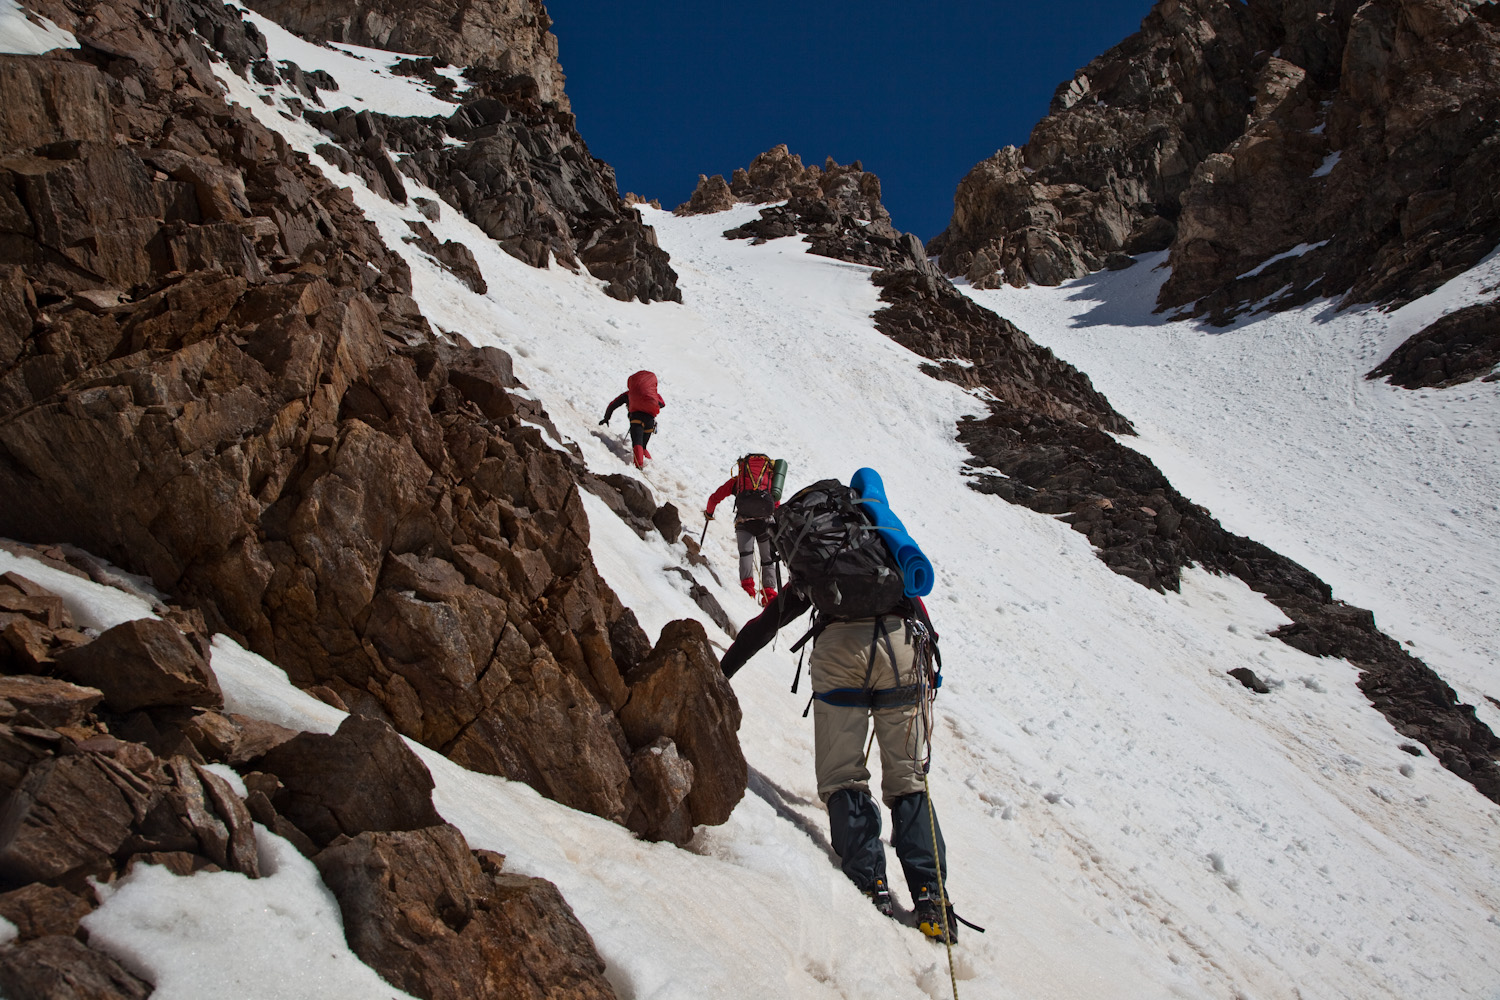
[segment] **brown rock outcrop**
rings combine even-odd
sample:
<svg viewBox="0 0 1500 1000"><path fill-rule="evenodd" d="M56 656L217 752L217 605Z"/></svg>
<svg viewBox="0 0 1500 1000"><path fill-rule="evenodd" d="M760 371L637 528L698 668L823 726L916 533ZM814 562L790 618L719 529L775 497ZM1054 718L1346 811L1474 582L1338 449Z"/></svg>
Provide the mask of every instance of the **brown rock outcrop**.
<svg viewBox="0 0 1500 1000"><path fill-rule="evenodd" d="M552 22L541 0L509 0L480 4L451 0L414 7L399 0L361 0L336 6L307 0L257 0L250 6L276 22L312 40L344 42L393 51L421 54L459 66L491 69L507 77L528 77L535 83L540 99L568 110L569 104L563 86L565 78L558 61L557 38L549 31Z"/></svg>
<svg viewBox="0 0 1500 1000"><path fill-rule="evenodd" d="M36 883L32 883L0 895L0 915L17 928L17 940L22 941L53 935L70 936L75 935L80 919L93 910L87 901L61 888Z"/></svg>
<svg viewBox="0 0 1500 1000"><path fill-rule="evenodd" d="M259 858L252 820L285 837L318 864L341 903L350 946L388 979L424 997L613 997L592 941L550 882L501 873L499 855L471 851L458 830L441 822L431 802L431 780L420 761L386 724L352 715L334 735L272 734L199 706L118 715L86 713L59 731L0 723L0 914L17 928L15 941L0 949L0 986L8 997L143 998L151 989L81 942L80 920L96 906L92 882L110 882L142 864L159 865L180 876L227 869L259 878ZM247 795L243 802L221 774L186 756L157 752L111 734L150 724L154 742L241 767ZM64 683L35 676L0 676L0 686L22 682ZM44 552L11 546L27 556L49 559ZM26 581L35 598L48 593Z"/></svg>
<svg viewBox="0 0 1500 1000"><path fill-rule="evenodd" d="M535 267L547 267L553 259L574 270L580 266L607 283L606 293L620 300L681 301L674 270L638 210L620 198L612 167L590 155L571 114L540 98L533 84L483 71L470 71L470 88L458 97L463 103L447 118L395 118L367 111L299 109L301 114L337 142L318 146L318 152L344 169L358 174L379 194L404 204L406 196L400 176L412 177L438 192L445 202L477 224L508 253ZM457 249L433 254L475 289L477 273Z"/></svg>
<svg viewBox="0 0 1500 1000"><path fill-rule="evenodd" d="M91 642L68 651L56 659L57 671L77 682L98 688L112 709L127 713L143 707L170 706L221 707L224 699L209 664L174 625L155 619L140 619L116 625Z"/></svg>
<svg viewBox="0 0 1500 1000"><path fill-rule="evenodd" d="M433 783L427 768L388 725L376 720L351 714L332 735L304 733L276 747L257 762L257 767L276 774L283 786L272 799L276 809L322 846L342 836L352 837L368 831L402 831L434 826L442 822L431 802Z"/></svg>
<svg viewBox="0 0 1500 1000"><path fill-rule="evenodd" d="M512 997L524 1000L612 1000L614 995L591 939L551 882L501 873L486 856L482 865L455 828L443 825L407 832L367 833L335 843L319 853L315 859L324 880L338 899L350 948L394 986L430 1000Z"/></svg>
<svg viewBox="0 0 1500 1000"><path fill-rule="evenodd" d="M748 776L748 766L736 740L729 738L741 724L739 703L709 649L702 624L692 619L668 623L652 653L629 673L630 699L620 710L620 720L632 745L643 748L653 759L651 789L663 804L675 796L665 790L667 785L688 789L679 799L693 823L722 824L743 795ZM646 814L635 822L645 822L647 836L655 835L652 822L676 829L677 836L664 838L684 841L682 818L669 813L661 820ZM675 753L692 765L690 770L670 767L663 738L675 746Z"/></svg>
<svg viewBox="0 0 1500 1000"><path fill-rule="evenodd" d="M1480 378L1494 382L1500 361L1500 302L1493 301L1461 308L1438 319L1408 339L1366 377L1371 379L1384 378L1405 388L1444 387Z"/></svg>
<svg viewBox="0 0 1500 1000"><path fill-rule="evenodd" d="M1161 0L1136 34L1083 68L1055 94L1050 111L1022 149L1007 148L974 168L959 186L950 227L929 245L945 271L985 288L1003 282L1053 284L1103 266L1110 253L1170 249L1171 277L1162 288L1159 303L1224 323L1253 304L1277 310L1329 295L1346 302L1404 302L1423 294L1475 263L1500 241L1500 212L1491 181L1500 162L1500 18L1494 5L1460 0L1291 0Z"/></svg>
<svg viewBox="0 0 1500 1000"><path fill-rule="evenodd" d="M841 166L829 156L823 167L805 165L784 143L754 158L748 168L736 168L729 183L719 175L710 178L700 175L699 184L689 201L674 209L676 215L692 215L723 211L738 203L786 202L761 210L760 218L725 232L727 238L750 239L755 244L802 233L811 253L881 268L913 268L931 271L919 238L896 231L882 202L879 177L864 170L860 161Z"/></svg>
<svg viewBox="0 0 1500 1000"><path fill-rule="evenodd" d="M10 723L47 728L77 726L89 711L103 699L103 693L95 688L80 686L54 678L23 675L19 676L0 676L0 717Z"/></svg>
<svg viewBox="0 0 1500 1000"><path fill-rule="evenodd" d="M112 958L92 949L71 936L48 936L34 939L0 951L0 987L6 996L15 1000L52 1000L59 997L68 1000L144 1000L152 994L151 986L128 971Z"/></svg>
<svg viewBox="0 0 1500 1000"><path fill-rule="evenodd" d="M545 412L508 391L518 386L501 351L476 352L459 337L436 340L410 297L409 275L348 198L244 111L223 104L208 64L213 57L261 74L268 67L264 47L228 7L185 0L148 12L128 0L57 0L46 13L79 36L82 49L13 60L36 71L7 120L24 123L1 137L0 240L23 265L0 273L0 292L22 307L0 342L12 357L0 376L0 536L72 543L152 579L157 588L195 606L206 629L229 632L284 667L294 680L469 764L531 783L562 802L622 821L641 808L629 765L635 751L615 716L630 692L614 653L646 642L592 565L576 457L544 444ZM199 706L181 717L159 706L130 714L127 731L159 753L197 759L225 751L228 730ZM110 129L88 141L30 146L50 108L85 84L109 107ZM5 632L7 656L38 664L60 656L57 634L38 645L25 618ZM522 92L490 109L519 130L536 114L563 128L561 115ZM596 182L601 226L618 200L606 168L581 154L558 152ZM556 196L577 197L580 188L562 183Z"/></svg>

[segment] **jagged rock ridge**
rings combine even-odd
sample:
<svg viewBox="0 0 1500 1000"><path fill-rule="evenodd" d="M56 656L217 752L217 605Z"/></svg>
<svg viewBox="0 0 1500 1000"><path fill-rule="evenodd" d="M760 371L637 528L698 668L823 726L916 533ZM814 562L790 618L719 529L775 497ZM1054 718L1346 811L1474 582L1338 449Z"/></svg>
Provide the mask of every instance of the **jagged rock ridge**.
<svg viewBox="0 0 1500 1000"><path fill-rule="evenodd" d="M304 106L300 112L330 139L316 151L346 171L361 175L374 191L402 205L408 200L402 176L420 181L478 225L507 252L535 267L547 267L551 258L576 271L580 264L607 283L606 293L619 300L682 301L674 270L638 211L619 197L613 168L590 155L571 114L542 99L530 77L504 77L494 72L470 70L462 102L448 118L402 118L344 108L330 112Z"/></svg>
<svg viewBox="0 0 1500 1000"><path fill-rule="evenodd" d="M1161 289L1159 305L1223 322L1250 307L1282 309L1319 297L1342 296L1344 302L1405 303L1476 263L1500 241L1500 208L1492 184L1500 159L1500 6L1468 0L1160 0L1135 35L1087 65L1061 87L1023 149L1008 147L975 167L959 186L951 225L929 245L946 274L963 275L975 285L1058 283L1106 265L1111 254L1170 249L1171 277Z"/></svg>
<svg viewBox="0 0 1500 1000"><path fill-rule="evenodd" d="M565 78L558 60L558 45L546 7L538 0L492 0L483 4L459 0L415 5L394 0L357 0L333 5L319 0L256 0L248 6L310 40L351 43L390 51L415 53L455 65L492 70L505 77L528 77L535 82L539 99L568 112L570 105L563 86Z"/></svg>

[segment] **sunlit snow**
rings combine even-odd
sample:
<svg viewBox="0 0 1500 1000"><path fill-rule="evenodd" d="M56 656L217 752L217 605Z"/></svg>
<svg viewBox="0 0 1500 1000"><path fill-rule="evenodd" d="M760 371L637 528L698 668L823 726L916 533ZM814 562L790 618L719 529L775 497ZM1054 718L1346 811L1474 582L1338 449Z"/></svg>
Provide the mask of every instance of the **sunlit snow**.
<svg viewBox="0 0 1500 1000"><path fill-rule="evenodd" d="M1151 457L1181 492L1210 509L1230 530L1253 537L1310 568L1332 586L1336 597L1375 611L1377 623L1440 673L1500 733L1500 649L1500 383L1475 381L1444 389L1409 390L1363 378L1408 337L1457 307L1493 298L1500 283L1500 252L1440 289L1393 312L1318 302L1284 312L1243 316L1228 328L1168 320L1152 311L1165 270L1150 270L1166 255L1150 255L1129 271L1104 272L1055 288L964 290L1085 371L1141 434L1126 443Z"/></svg>
<svg viewBox="0 0 1500 1000"><path fill-rule="evenodd" d="M76 37L50 20L30 12L15 0L0 0L0 53L38 55L60 48L79 48Z"/></svg>

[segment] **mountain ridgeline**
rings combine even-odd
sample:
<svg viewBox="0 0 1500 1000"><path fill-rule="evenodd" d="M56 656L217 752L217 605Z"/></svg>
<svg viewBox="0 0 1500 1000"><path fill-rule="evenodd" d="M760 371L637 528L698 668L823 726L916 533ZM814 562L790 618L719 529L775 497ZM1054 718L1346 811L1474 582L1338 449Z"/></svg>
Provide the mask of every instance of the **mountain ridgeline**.
<svg viewBox="0 0 1500 1000"><path fill-rule="evenodd" d="M1006 147L973 168L958 186L951 223L928 247L944 271L981 287L1056 283L1126 261L1117 255L1166 250L1171 274L1160 291L1159 308L1223 323L1248 310L1288 308L1318 298L1397 305L1421 296L1478 262L1500 242L1500 201L1493 182L1500 159L1500 4L1479 0L1161 0L1145 19L1139 32L1085 66L1057 89L1049 111L1022 148ZM1487 375L1500 355L1494 323L1471 323L1463 337L1430 336L1385 374L1404 385L1440 385Z"/></svg>

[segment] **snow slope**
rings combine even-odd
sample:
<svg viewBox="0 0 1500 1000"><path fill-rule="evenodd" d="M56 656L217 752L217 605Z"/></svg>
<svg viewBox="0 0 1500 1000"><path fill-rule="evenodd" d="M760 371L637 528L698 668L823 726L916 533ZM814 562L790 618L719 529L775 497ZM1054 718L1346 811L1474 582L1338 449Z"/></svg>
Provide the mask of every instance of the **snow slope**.
<svg viewBox="0 0 1500 1000"><path fill-rule="evenodd" d="M1166 255L1150 255L1132 270L1099 273L1059 288L964 290L1084 371L1141 434L1125 442L1151 457L1180 491L1212 510L1230 530L1251 536L1307 566L1334 587L1335 596L1375 612L1378 624L1441 674L1490 726L1500 728L1500 631L1500 381L1412 391L1363 378L1404 340L1449 311L1493 297L1500 284L1500 252L1442 288L1392 313L1364 306L1339 312L1327 301L1280 313L1245 316L1227 330L1192 321L1174 323L1151 312L1166 270L1152 270Z"/></svg>
<svg viewBox="0 0 1500 1000"><path fill-rule="evenodd" d="M476 296L401 239L416 212L384 202L311 152L322 136L260 101L260 90L225 72L228 91L353 193L412 269L418 302L438 328L511 351L522 378L595 470L627 472L622 427L598 428L597 419L632 370L655 369L668 402L644 477L660 499L696 512L743 450L766 450L791 462L790 487L871 464L883 473L892 505L939 569L931 604L949 676L939 700L932 792L949 846L951 893L960 912L990 930L964 933L955 951L958 995L979 998L1359 998L1496 1000L1500 988L1500 809L1427 757L1412 757L1358 692L1348 663L1311 658L1267 637L1281 613L1236 581L1189 570L1180 595L1154 594L1109 571L1069 526L967 489L953 423L978 401L919 372L919 359L875 332L869 317L878 304L866 268L806 255L796 238L754 247L719 235L756 214L752 208L688 220L647 212L681 277L684 303L646 305L611 301L588 275L534 270L507 256L448 208L431 229L472 249L491 291ZM795 666L789 634L735 677L753 788L725 826L701 829L687 850L638 842L621 828L559 806L512 782L467 773L425 750L442 814L517 870L556 881L597 943L623 1000L717 997L944 997L952 994L943 950L872 911L830 860L812 774L811 723L787 688ZM158 926L203 911L202 899L225 891L220 875L168 880L152 873L127 880L91 919L110 923L109 947L139 966L210 977L235 955L171 943ZM592 548L601 571L653 636L671 618L701 615L676 574L684 548L639 537L591 499ZM232 709L300 728L329 730L338 713L291 688L277 668L219 638L213 662ZM1144 266L1117 276L1103 301L1066 290L1020 325L1048 344L1072 337L1090 315L1142 316L1154 279ZM299 933L311 898L289 888L282 904L235 908L259 917L233 932L260 949ZM746 620L758 610L735 586L731 534L721 519L706 544L719 579L697 574L733 616ZM1225 511L1191 480L1178 484L1272 545L1279 524L1253 503ZM306 966L289 957L276 996L323 996ZM1206 412L1224 384L1186 379L1173 390ZM1257 698L1225 675L1247 665L1276 686ZM1085 366L1126 415L1143 422L1104 370ZM1317 371L1303 340L1261 345ZM1335 533L1318 541L1341 558L1363 559L1359 546ZM1429 475L1409 449L1387 458L1401 476ZM1481 492L1482 469L1449 473ZM262 24L278 59L285 34ZM1170 341L1154 352L1162 364L1177 364ZM125 906L134 893L149 893L154 907ZM1308 411L1272 408L1294 423Z"/></svg>

